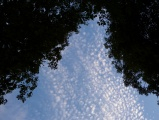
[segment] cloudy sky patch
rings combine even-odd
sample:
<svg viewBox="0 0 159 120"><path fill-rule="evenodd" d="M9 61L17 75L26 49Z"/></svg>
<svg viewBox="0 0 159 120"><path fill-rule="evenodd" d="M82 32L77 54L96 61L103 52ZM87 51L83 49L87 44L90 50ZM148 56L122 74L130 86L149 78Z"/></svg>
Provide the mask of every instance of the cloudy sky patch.
<svg viewBox="0 0 159 120"><path fill-rule="evenodd" d="M10 97L8 104L4 106L0 106L0 120L10 120L10 115L13 119L11 120L146 120L143 114L144 108L138 101L138 96L132 88L128 87L124 87L122 82L121 75L116 73L116 71L111 64L111 60L107 57L106 52L107 52L104 47L105 27L100 27L96 24L97 20L94 21L90 21L88 26L81 25L81 28L79 34L73 34L69 40L70 44L62 53L63 58L59 63L57 70L52 70L45 65L41 67L39 76L40 78L37 89L34 92L33 97L29 99L23 104L16 100L11 98L15 95L13 94L9 95Z"/></svg>

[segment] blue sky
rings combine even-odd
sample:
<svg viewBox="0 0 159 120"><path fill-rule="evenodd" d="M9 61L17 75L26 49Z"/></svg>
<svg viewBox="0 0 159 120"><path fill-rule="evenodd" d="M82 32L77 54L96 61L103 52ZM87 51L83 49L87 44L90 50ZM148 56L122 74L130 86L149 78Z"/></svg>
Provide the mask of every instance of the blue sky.
<svg viewBox="0 0 159 120"><path fill-rule="evenodd" d="M63 58L59 63L57 70L52 70L45 65L41 67L39 77L38 87L34 92L32 97L23 104L15 98L16 91L13 93L6 96L8 98L9 102L5 105L0 106L0 120L151 120L149 119L156 120L159 118L158 112L159 108L156 101L157 101L156 97L152 96L148 97L138 95L138 93L133 89L129 87L124 87L122 80L121 75L116 73L116 71L111 64L111 60L106 55L107 52L103 45L104 43L105 31L104 33L106 27L100 27L96 24L96 20L90 21L88 26L82 25L79 34L74 34L70 37L69 41L69 45L62 53Z"/></svg>

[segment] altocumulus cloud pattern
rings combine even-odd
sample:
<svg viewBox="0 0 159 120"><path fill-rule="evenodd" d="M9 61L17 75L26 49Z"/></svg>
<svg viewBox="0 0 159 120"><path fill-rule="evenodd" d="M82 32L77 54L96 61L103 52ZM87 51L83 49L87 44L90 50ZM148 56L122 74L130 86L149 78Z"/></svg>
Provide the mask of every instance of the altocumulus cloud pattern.
<svg viewBox="0 0 159 120"><path fill-rule="evenodd" d="M107 57L106 52L107 52L104 46L104 37L106 37L104 31L105 27L99 27L96 23L96 21L89 21L89 25L87 26L82 25L79 34L74 34L70 37L69 41L69 45L62 53L63 59L59 63L57 70L51 70L45 65L41 67L40 76L40 81L38 87L34 93L33 97L28 100L25 104L20 104L19 102L15 102L17 112L9 110L10 114L13 114L11 118L17 120L82 120L146 120L143 114L144 109L142 105L137 102L138 98L136 92L130 87L125 88L122 82L121 75L116 73L115 69L111 66L111 60ZM3 117L7 114L5 111L9 105L7 105L0 108L0 119L5 118L5 120L9 120L9 117ZM18 116L20 112L21 116Z"/></svg>
<svg viewBox="0 0 159 120"><path fill-rule="evenodd" d="M103 39L104 37L104 28L98 27L96 23L91 21L88 26L82 26L79 33L74 35L70 39L70 46L63 51L63 58L60 63L57 71L52 71L47 68L42 69L43 76L46 76L50 81L48 84L47 79L45 85L49 88L46 93L49 93L49 96L52 96L52 105L51 105L54 109L54 117L58 120L119 120L134 120L139 119L141 120L145 118L142 113L143 107L139 104L137 104L137 97L131 88L126 88L123 84L121 79L121 75L116 74L114 69L111 64L111 60L107 58L105 49L103 45L104 43Z"/></svg>

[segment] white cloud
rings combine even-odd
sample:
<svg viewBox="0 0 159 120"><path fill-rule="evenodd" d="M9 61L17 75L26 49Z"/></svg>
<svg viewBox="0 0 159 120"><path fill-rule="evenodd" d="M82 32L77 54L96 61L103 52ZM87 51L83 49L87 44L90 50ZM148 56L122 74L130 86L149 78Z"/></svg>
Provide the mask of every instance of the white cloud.
<svg viewBox="0 0 159 120"><path fill-rule="evenodd" d="M54 109L58 109L57 112L57 116L54 118L65 120L69 119L70 120L79 120L83 119L87 120L114 120L119 119L124 120L134 120L138 119L142 120L146 119L143 115L143 106L137 103L137 96L135 92L130 88L125 88L122 82L121 75L115 73L115 71L112 66L110 60L106 56L106 51L103 45L104 44L103 40L104 36L104 28L101 28L96 25L95 22L90 22L90 25L86 27L82 27L80 34L73 35L70 39L70 45L63 52L63 58L59 64L58 70L52 71L47 68L43 68L42 71L43 75L48 77L47 78L50 82L45 83L46 86L51 86L47 91L51 90L54 93L50 93L49 96L52 96L53 105Z"/></svg>
<svg viewBox="0 0 159 120"><path fill-rule="evenodd" d="M28 110L27 106L23 106L23 104L15 98L15 91L14 93L6 96L9 101L6 105L1 105L0 108L0 120L26 120L27 116L27 108Z"/></svg>
<svg viewBox="0 0 159 120"><path fill-rule="evenodd" d="M106 56L106 51L103 45L104 28L98 27L95 21L89 21L90 25L86 26L82 26L80 34L73 35L70 39L70 44L62 53L63 59L59 63L58 69L54 71L49 69L46 65L42 67L40 73L40 81L38 87L34 93L33 97L28 100L24 105L21 105L21 110L14 113L18 114L22 114L21 120L35 120L33 119L42 120L105 120L146 120L143 115L143 107L137 101L137 96L135 92L130 88L125 88L122 82L121 75L115 73L115 69L112 67L111 62ZM5 120L10 120L10 119L6 117L8 111L14 110L14 106L7 109L5 108L0 108L1 113L0 114L1 117L6 118ZM15 106L19 106L19 104L15 104ZM14 112L9 114L12 116Z"/></svg>

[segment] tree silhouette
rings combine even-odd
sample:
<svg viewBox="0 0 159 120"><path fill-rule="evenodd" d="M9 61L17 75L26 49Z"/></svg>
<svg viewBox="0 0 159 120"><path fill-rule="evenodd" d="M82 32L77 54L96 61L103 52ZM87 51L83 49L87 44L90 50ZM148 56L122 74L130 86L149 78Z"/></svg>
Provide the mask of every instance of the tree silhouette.
<svg viewBox="0 0 159 120"><path fill-rule="evenodd" d="M60 2L59 0L33 0L29 1L21 0L14 0L10 1L1 1L0 4L0 104L4 104L8 101L3 97L7 94L11 92L16 89L19 89L19 95L16 97L23 102L29 97L31 97L33 90L37 87L37 83L38 79L37 75L39 72L39 68L45 60L49 60L48 66L53 69L57 69L57 63L62 57L60 53L68 44L68 38L72 32L78 32L79 24L84 24L89 19L93 18L95 15L91 9L93 9L90 4L81 4L75 1L64 1Z"/></svg>
<svg viewBox="0 0 159 120"><path fill-rule="evenodd" d="M112 0L107 6L107 10L110 16L109 19L111 22L110 26L107 32L110 33L110 37L106 41L105 46L109 51L109 57L114 59L113 62L118 72L122 73L124 82L126 86L131 86L139 91L140 94L144 94L146 95L151 94L155 94L158 98L159 94L159 2L155 0L132 0L128 1L124 0Z"/></svg>
<svg viewBox="0 0 159 120"><path fill-rule="evenodd" d="M53 69L57 68L58 61L62 58L61 52L68 44L68 38L72 32L78 32L79 24L85 24L87 20L92 19L100 12L98 25L106 25L107 19L111 22L107 31L111 35L106 41L105 46L108 50L109 57L113 58L113 62L118 72L122 73L124 82L126 86L131 86L137 89L140 94L146 94L144 95L153 94L159 97L159 32L159 2L155 0L114 0L102 0L98 1L86 0L67 0L63 1L55 0L21 0L3 1L0 2L0 104L4 104L8 101L3 97L15 89L19 89L19 95L16 97L23 102L29 97L31 97L33 91L37 86L39 68L42 63L47 60L49 61L48 66Z"/></svg>

